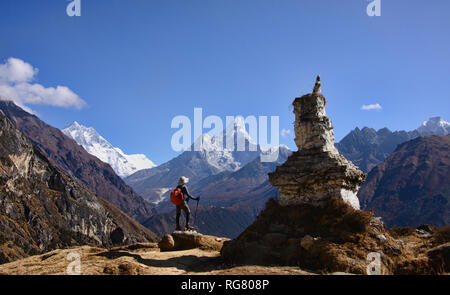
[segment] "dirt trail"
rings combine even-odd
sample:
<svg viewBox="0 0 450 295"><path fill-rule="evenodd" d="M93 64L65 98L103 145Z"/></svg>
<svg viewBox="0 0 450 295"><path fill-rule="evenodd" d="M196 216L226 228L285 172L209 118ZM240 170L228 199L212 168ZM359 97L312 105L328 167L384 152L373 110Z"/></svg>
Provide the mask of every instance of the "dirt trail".
<svg viewBox="0 0 450 295"><path fill-rule="evenodd" d="M156 244L139 244L126 247L116 248L108 250L86 246L54 251L41 255L34 256L0 266L0 274L37 275L67 275L67 269L73 269L68 265L73 265L74 255L70 261L70 253L76 253L80 256L81 275L99 275L116 274L133 275L137 274L148 275L199 275L244 274L304 275L313 274L294 267L230 266L223 265L219 251L208 251L197 249L178 251L161 252Z"/></svg>

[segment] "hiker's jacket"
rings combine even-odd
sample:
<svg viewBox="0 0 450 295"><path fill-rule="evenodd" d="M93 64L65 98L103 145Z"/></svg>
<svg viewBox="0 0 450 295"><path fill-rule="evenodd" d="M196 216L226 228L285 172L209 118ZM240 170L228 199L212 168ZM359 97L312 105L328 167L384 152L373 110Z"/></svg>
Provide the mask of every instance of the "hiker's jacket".
<svg viewBox="0 0 450 295"><path fill-rule="evenodd" d="M190 199L197 200L197 198L192 197L189 193L185 185L178 185L177 188L180 188L183 194L185 202L188 202L189 200Z"/></svg>

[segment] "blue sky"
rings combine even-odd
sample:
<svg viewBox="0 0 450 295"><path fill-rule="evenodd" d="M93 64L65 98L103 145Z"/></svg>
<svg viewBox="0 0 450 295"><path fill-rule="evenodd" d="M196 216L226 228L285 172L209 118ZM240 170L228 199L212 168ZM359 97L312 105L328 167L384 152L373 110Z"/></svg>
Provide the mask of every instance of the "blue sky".
<svg viewBox="0 0 450 295"><path fill-rule="evenodd" d="M445 0L382 0L382 16L370 18L366 13L367 0L282 0L163 0L82 0L82 16L69 18L66 13L67 0L1 0L0 5L0 64L6 64L9 57L15 57L39 69L30 82L47 87L65 86L87 105L80 107L59 107L43 104L26 104L45 121L61 129L74 121L94 128L114 145L129 153L144 153L158 165L178 154L171 149L171 138L176 130L170 128L172 118L178 115L193 117L194 107L203 107L204 116L215 115L224 118L228 115L280 116L280 129L292 129L293 118L291 104L295 97L311 92L316 74L321 74L324 94L328 100L327 111L339 140L353 128L367 126L378 129L387 126L392 130L413 129L431 116L442 116L449 121L450 49L450 2ZM381 104L382 110L363 111L361 105ZM279 140L294 149L293 135L288 135Z"/></svg>

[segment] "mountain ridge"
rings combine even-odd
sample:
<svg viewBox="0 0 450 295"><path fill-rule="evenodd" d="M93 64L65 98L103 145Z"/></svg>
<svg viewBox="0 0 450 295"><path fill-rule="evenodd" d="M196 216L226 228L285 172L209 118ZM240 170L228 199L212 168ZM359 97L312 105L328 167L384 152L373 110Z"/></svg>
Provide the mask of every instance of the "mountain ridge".
<svg viewBox="0 0 450 295"><path fill-rule="evenodd" d="M133 220L108 202L96 196L68 176L63 173L48 160L43 153L34 146L26 136L16 129L0 109L0 251L0 263L6 262L55 249L78 245L87 245L107 247L111 245L153 241L157 239L156 235Z"/></svg>
<svg viewBox="0 0 450 295"><path fill-rule="evenodd" d="M393 152L398 145L405 142L421 136L436 135L447 135L450 131L450 124L440 117L432 117L416 129L411 131L392 131L385 127L378 130L367 127L361 129L357 127L351 131L340 141L336 143L336 147L345 157L351 161L366 173L383 161Z"/></svg>
<svg viewBox="0 0 450 295"><path fill-rule="evenodd" d="M361 188L358 195L364 210L373 209L375 214L382 217L388 226L417 226L421 224L432 224L438 226L444 226L450 224L450 135L444 136L434 136L419 137L399 145L396 149L385 161L374 168L369 174L366 182Z"/></svg>
<svg viewBox="0 0 450 295"><path fill-rule="evenodd" d="M117 175L111 167L86 151L72 139L68 137L58 129L48 124L41 120L36 116L25 111L10 101L0 100L0 108L15 127L27 137L37 149L57 167L70 177L75 179L98 196L108 201L139 222L147 220L155 212L154 208L141 197Z"/></svg>

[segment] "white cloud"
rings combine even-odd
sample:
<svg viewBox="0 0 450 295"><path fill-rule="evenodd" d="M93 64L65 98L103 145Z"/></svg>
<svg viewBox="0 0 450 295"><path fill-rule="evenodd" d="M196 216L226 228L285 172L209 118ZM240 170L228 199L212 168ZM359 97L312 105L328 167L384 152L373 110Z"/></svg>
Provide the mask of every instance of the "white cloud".
<svg viewBox="0 0 450 295"><path fill-rule="evenodd" d="M285 129L283 128L281 131L281 135L282 137L286 137L286 136L291 134L291 130Z"/></svg>
<svg viewBox="0 0 450 295"><path fill-rule="evenodd" d="M0 98L5 99L12 100L18 105L29 111L31 110L24 104L34 104L49 105L59 107L71 108L72 107L80 109L86 105L85 101L66 86L46 87L36 83L32 83L39 71L39 70L28 63L16 58L9 58L6 62L0 65Z"/></svg>
<svg viewBox="0 0 450 295"><path fill-rule="evenodd" d="M377 103L378 104L363 105L361 106L361 110L369 111L372 110L382 110L382 106L381 105Z"/></svg>
<svg viewBox="0 0 450 295"><path fill-rule="evenodd" d="M19 59L15 58L9 58L6 63L0 65L0 82L8 82L12 83L21 82L27 82L31 81L38 72L38 69L33 67L29 64Z"/></svg>

